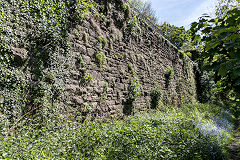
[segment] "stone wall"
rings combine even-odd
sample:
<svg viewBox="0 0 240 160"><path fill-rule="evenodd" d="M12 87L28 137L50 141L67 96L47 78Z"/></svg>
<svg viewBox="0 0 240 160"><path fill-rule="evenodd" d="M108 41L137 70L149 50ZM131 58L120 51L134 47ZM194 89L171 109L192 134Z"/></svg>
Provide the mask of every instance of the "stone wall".
<svg viewBox="0 0 240 160"><path fill-rule="evenodd" d="M69 35L71 47L69 58L70 58L68 66L69 75L65 77L65 91L63 95L64 103L78 116L82 119L86 119L108 117L122 117L125 115L133 114L136 110L141 111L151 108L151 91L155 84L160 84L163 93L162 100L163 104L169 104L174 106L178 106L183 103L195 102L196 95L193 68L193 64L189 58L182 53L166 39L156 33L144 23L137 20L129 8L122 10L124 3L120 1L109 3L106 1L100 1L101 5L101 10L105 17L103 18L90 17L84 20L80 25L76 25ZM129 105L129 87L133 78L138 78L139 82L142 87L141 94ZM174 73L172 78L166 77L167 68L172 68ZM134 20L134 26L131 26Z"/></svg>

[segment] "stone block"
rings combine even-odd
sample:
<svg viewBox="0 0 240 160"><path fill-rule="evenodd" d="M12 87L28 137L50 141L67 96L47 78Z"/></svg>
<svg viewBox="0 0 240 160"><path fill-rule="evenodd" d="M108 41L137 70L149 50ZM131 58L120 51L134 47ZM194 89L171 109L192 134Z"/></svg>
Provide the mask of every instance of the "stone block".
<svg viewBox="0 0 240 160"><path fill-rule="evenodd" d="M90 57L86 55L81 55L84 61L88 63L92 62L91 61L91 57Z"/></svg>
<svg viewBox="0 0 240 160"><path fill-rule="evenodd" d="M87 48L87 52L88 56L93 57L96 52L95 50L91 48Z"/></svg>
<svg viewBox="0 0 240 160"><path fill-rule="evenodd" d="M84 102L84 100L80 97L73 97L73 102L76 104L82 105Z"/></svg>
<svg viewBox="0 0 240 160"><path fill-rule="evenodd" d="M86 47L85 46L78 43L74 43L74 48L75 52L78 52L80 54L85 54L86 52Z"/></svg>

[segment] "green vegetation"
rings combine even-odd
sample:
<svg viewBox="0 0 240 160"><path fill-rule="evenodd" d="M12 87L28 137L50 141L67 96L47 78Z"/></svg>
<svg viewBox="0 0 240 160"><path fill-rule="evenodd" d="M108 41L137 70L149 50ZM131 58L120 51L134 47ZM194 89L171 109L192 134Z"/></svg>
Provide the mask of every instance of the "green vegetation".
<svg viewBox="0 0 240 160"><path fill-rule="evenodd" d="M159 108L162 104L162 100L161 102L162 98L162 90L160 85L156 84L155 84L153 89L151 91L151 107L154 109Z"/></svg>
<svg viewBox="0 0 240 160"><path fill-rule="evenodd" d="M134 0L128 0L128 3L131 9L136 13L133 14L140 18L138 19L145 23L150 27L155 28L156 23L157 21L157 17L156 19L155 13L152 9L150 1Z"/></svg>
<svg viewBox="0 0 240 160"><path fill-rule="evenodd" d="M107 58L103 49L108 44L111 51L116 40L121 40L124 36L121 32L126 28L132 37L143 33L142 26L161 34L168 39L163 41L160 35L161 42L171 43L184 50L193 49L201 52L203 47L204 53L192 52L182 53L183 69L186 78L176 80L176 88L182 105L178 108L170 108L162 103L163 92L162 87L157 84L151 89L151 108L145 113L137 113L123 120L88 120L88 115L92 114L92 106L85 103L80 107L72 108L65 106L64 110L60 106L61 95L64 91L62 77L66 77L71 69L68 57L71 48L71 44L68 36L72 29L82 22L83 18L94 17L102 23L107 23L105 17L98 11L104 11L104 8L92 0L76 0L72 1L60 0L56 1L50 0L0 0L0 121L0 159L150 159L228 159L227 146L231 143L233 136L233 117L238 118L240 108L240 64L239 47L240 13L239 8L233 7L229 8L232 0L218 0L222 4L216 9L217 17L213 19L204 16L197 22L193 23L190 31L186 31L183 27L178 27L165 23L158 26L150 3L139 0L130 0L127 4L121 0L112 3L121 3L120 7L127 15L117 17L123 30L117 32L114 40L107 41L103 36L98 36L96 59L102 71L107 62ZM123 114L128 115L133 114L134 104L137 98L143 94L143 88L135 72L134 64L128 63L128 69L132 76L127 93L125 94L127 102L123 102ZM188 95L194 93L193 89L194 77L189 71L191 58L198 63L199 67L195 66L199 71L204 97L208 103L222 102L220 106L209 104L183 104L193 102ZM80 84L89 83L93 78L92 74L87 74L88 64L80 55L76 60L77 68L81 75ZM165 72L166 84L165 90L168 90L169 82L174 79L174 68L168 67ZM82 37L82 41L86 44L88 43L88 34L79 29L75 34L77 38ZM105 81L100 101L106 100L109 84ZM169 104L179 97L174 93L166 96ZM115 58L121 60L129 58L124 53L120 55L115 54ZM121 69L122 77L126 78L125 68ZM113 80L114 93L118 81ZM146 43L151 47L152 42L148 39ZM121 24L121 20L127 20L127 24ZM123 94L116 90L118 98ZM129 5L133 9L133 13L129 11ZM94 22L93 27L100 29ZM139 36L135 42L140 43ZM143 57L144 68L147 68ZM135 54L138 60L140 54ZM144 91L144 96L150 94ZM192 37L188 37L191 31ZM202 67L207 71L202 71Z"/></svg>
<svg viewBox="0 0 240 160"><path fill-rule="evenodd" d="M92 77L93 79L92 74L85 74L83 78L83 83L89 83L92 79Z"/></svg>
<svg viewBox="0 0 240 160"><path fill-rule="evenodd" d="M238 0L217 0L218 4L216 6L215 10L215 14L218 16L223 16L227 14L227 10L228 11L232 9L237 6L240 6L240 1Z"/></svg>
<svg viewBox="0 0 240 160"><path fill-rule="evenodd" d="M133 72L132 77L132 79L129 86L129 91L128 100L132 102L139 96L141 95L142 91L142 87L137 77L135 72Z"/></svg>
<svg viewBox="0 0 240 160"><path fill-rule="evenodd" d="M88 44L88 36L86 32L83 32L83 40L85 44Z"/></svg>
<svg viewBox="0 0 240 160"><path fill-rule="evenodd" d="M174 69L173 68L168 66L166 71L165 72L165 78L166 84L165 88L168 88L169 84L172 78L173 80L174 76Z"/></svg>
<svg viewBox="0 0 240 160"><path fill-rule="evenodd" d="M141 33L141 30L138 23L139 23L137 18L135 15L133 18L129 20L128 24L128 28L131 35L138 35L136 34Z"/></svg>
<svg viewBox="0 0 240 160"><path fill-rule="evenodd" d="M195 104L182 107L181 109L170 109L165 112L154 111L154 113L139 113L123 121L109 121L105 123L96 121L91 122L87 121L81 124L71 121L66 121L61 115L56 115L44 123L38 130L35 125L29 126L23 126L11 133L4 128L1 128L1 134L6 136L1 136L0 145L0 158L3 159L90 159L184 159L227 159L227 153L225 148L229 143L232 137L232 126L230 113L221 109L221 107L210 105ZM7 123L6 118L2 114L0 124Z"/></svg>
<svg viewBox="0 0 240 160"><path fill-rule="evenodd" d="M179 48L183 46L184 44L185 43L190 42L190 36L189 31L186 31L184 27L177 27L173 25L169 24L165 22L161 25L159 25L158 29L157 29L159 33L165 37L167 39L173 44Z"/></svg>
<svg viewBox="0 0 240 160"><path fill-rule="evenodd" d="M102 49L106 44L106 40L101 37L98 37L98 41L97 48L96 57L99 64L100 69L103 70L104 68L104 66L107 62L106 56L102 50Z"/></svg>
<svg viewBox="0 0 240 160"><path fill-rule="evenodd" d="M201 17L198 23L196 22L192 23L191 29L192 35L193 40L204 43L204 48L205 52L201 54L200 59L201 57L203 69L214 73L213 78L217 86L217 92L220 93L221 97L224 101L228 100L228 102L238 103L238 105L234 107L236 111L239 111L240 83L240 73L239 75L240 67L240 62L239 55L240 51L239 46L240 40L239 42L240 18L240 12L239 8L234 8L230 10L225 14L220 16L212 19L210 19L206 16ZM201 31L202 36L200 36L198 31Z"/></svg>
<svg viewBox="0 0 240 160"><path fill-rule="evenodd" d="M165 73L165 75L167 78L168 79L172 79L174 76L174 71L172 67L167 67L167 69Z"/></svg>
<svg viewBox="0 0 240 160"><path fill-rule="evenodd" d="M108 86L108 82L104 82L103 91L101 95L100 100L103 101L107 99L107 92Z"/></svg>

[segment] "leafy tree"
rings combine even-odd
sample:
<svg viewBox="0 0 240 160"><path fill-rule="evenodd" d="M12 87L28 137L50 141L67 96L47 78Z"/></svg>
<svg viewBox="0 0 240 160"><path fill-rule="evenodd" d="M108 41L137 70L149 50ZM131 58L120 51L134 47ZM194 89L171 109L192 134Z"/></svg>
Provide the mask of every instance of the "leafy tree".
<svg viewBox="0 0 240 160"><path fill-rule="evenodd" d="M157 23L157 19L155 13L156 12L152 9L151 4L149 1L137 0L130 0L128 1L130 8L132 8L133 9L139 18L153 28L155 28L155 27Z"/></svg>
<svg viewBox="0 0 240 160"><path fill-rule="evenodd" d="M203 69L214 72L214 79L218 87L218 92L221 92L223 97L228 98L230 94L232 99L239 102L240 94L240 32L240 9L235 7L226 12L226 14L211 19L209 16L204 16L199 19L199 22L193 22L191 26L191 32L193 41L197 41L200 43L201 40L204 45L204 53L202 53L201 58L203 61Z"/></svg>
<svg viewBox="0 0 240 160"><path fill-rule="evenodd" d="M228 11L234 7L235 6L239 6L240 4L240 0L218 0L217 3L216 7L215 11L216 9L215 13L217 16L221 16L226 15L227 11Z"/></svg>
<svg viewBox="0 0 240 160"><path fill-rule="evenodd" d="M178 48L182 47L184 43L190 42L190 35L188 31L186 31L184 27L179 27L169 24L165 22L161 25L159 25L158 30L158 32L164 36L166 38L172 43L178 47Z"/></svg>

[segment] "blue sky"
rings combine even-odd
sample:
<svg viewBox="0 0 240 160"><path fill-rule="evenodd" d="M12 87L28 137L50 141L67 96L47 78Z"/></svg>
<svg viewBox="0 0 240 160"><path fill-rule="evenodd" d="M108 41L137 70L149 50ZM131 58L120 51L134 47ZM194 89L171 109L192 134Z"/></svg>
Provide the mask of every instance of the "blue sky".
<svg viewBox="0 0 240 160"><path fill-rule="evenodd" d="M213 15L216 2L216 0L144 0L146 1L150 1L152 5L153 10L155 10L158 20L159 24L160 24L166 21L167 22L176 26L183 26L188 29L190 26L191 22L196 21L197 21L200 16L202 16L202 14L207 13L211 15Z"/></svg>

